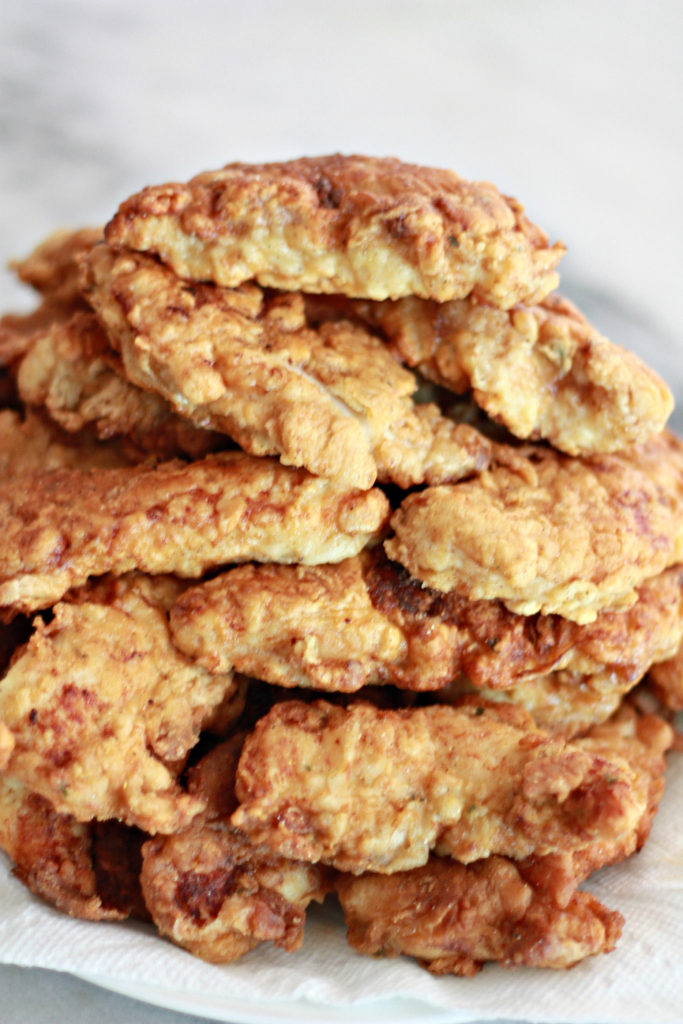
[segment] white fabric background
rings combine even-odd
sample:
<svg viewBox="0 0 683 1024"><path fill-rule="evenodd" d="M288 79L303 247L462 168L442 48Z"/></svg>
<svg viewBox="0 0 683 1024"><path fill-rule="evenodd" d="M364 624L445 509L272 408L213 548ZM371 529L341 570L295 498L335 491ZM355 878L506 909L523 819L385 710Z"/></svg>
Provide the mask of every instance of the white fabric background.
<svg viewBox="0 0 683 1024"><path fill-rule="evenodd" d="M24 254L54 227L104 222L123 198L144 185L187 176L235 159L276 159L341 150L388 155L450 167L469 177L489 179L524 202L531 217L570 248L561 266L562 288L612 339L637 350L667 377L680 401L674 424L683 431L683 267L682 6L675 0L573 0L374 0L221 2L212 0L4 0L0 5L0 263ZM64 975L0 966L0 1024L72 1022L187 1024L191 1018L129 1002ZM27 307L30 298L4 271L0 280L0 310Z"/></svg>

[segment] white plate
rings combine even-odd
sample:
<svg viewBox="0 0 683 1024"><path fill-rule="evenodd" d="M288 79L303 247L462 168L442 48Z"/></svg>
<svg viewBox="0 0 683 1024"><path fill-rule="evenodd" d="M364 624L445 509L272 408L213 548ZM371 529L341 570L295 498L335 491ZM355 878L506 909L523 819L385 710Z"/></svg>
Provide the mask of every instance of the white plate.
<svg viewBox="0 0 683 1024"><path fill-rule="evenodd" d="M248 1001L167 986L158 986L88 974L75 974L80 979L119 994L167 1009L232 1024L298 1024L309 1021L319 1024L335 1024L352 1020L354 1024L379 1024L390 1021L399 1024L404 1021L414 1024L455 1024L453 1012L431 1007L416 1000L392 999L350 1006L335 1006L304 1000L289 1004L268 1001L256 996ZM495 1024L506 1024L503 1020Z"/></svg>

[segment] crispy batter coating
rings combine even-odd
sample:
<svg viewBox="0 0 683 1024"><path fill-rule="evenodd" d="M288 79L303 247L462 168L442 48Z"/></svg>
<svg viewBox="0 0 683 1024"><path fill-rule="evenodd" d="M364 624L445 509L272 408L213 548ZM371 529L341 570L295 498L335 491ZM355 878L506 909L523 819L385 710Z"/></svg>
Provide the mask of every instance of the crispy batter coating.
<svg viewBox="0 0 683 1024"><path fill-rule="evenodd" d="M293 862L272 853L266 847L252 845L244 834L229 826L226 819L235 806L234 781L243 736L237 736L215 748L191 769L188 790L205 801L205 809L188 829L175 835L155 838L143 846L142 887L147 906L160 932L201 958L217 963L230 963L264 941L270 941L290 952L299 948L302 941L306 906L312 900L322 901L329 886L325 871L317 866Z"/></svg>
<svg viewBox="0 0 683 1024"><path fill-rule="evenodd" d="M388 499L378 490L363 492L341 488L328 480L237 452L214 455L190 464L176 463L87 472L71 469L23 476L21 491L11 481L0 483L0 606L20 611L50 606L71 587L81 585L90 576L112 572L118 575L136 568L153 574L168 573L195 578L212 567L249 559L310 563L340 560L361 550L381 529L389 515Z"/></svg>
<svg viewBox="0 0 683 1024"><path fill-rule="evenodd" d="M87 432L76 435L70 435L36 411L29 410L23 415L15 410L0 410L0 482L24 475L64 468L112 468L128 466L135 461L129 448L117 442L99 442Z"/></svg>
<svg viewBox="0 0 683 1024"><path fill-rule="evenodd" d="M15 863L14 872L29 889L61 910L71 915L90 920L118 920L128 916L128 909L118 901L109 901L99 889L97 872L94 864L91 825L76 822L72 817L57 813L47 799L28 789L22 782L0 774L0 846Z"/></svg>
<svg viewBox="0 0 683 1024"><path fill-rule="evenodd" d="M503 196L490 183L469 183L450 171L405 164L396 159L335 155L256 165L233 163L218 171L201 173L186 184L173 183L148 188L126 200L105 230L109 244L157 253L179 276L233 287L251 278L268 287L382 299L414 294L443 301L472 293L505 309L521 299L537 300L557 286L556 266L565 249L559 242L549 249L546 236L526 218L518 201Z"/></svg>
<svg viewBox="0 0 683 1024"><path fill-rule="evenodd" d="M425 864L431 849L466 863L498 853L518 858L615 840L641 817L643 806L642 795L635 790L629 768L586 753L537 729L528 715L508 705L466 704L459 708L439 705L387 712L359 702L344 709L321 701L309 705L294 701L277 704L248 737L239 765L236 790L240 805L231 822L282 855L313 862L320 861L355 874L370 870L386 874Z"/></svg>
<svg viewBox="0 0 683 1024"><path fill-rule="evenodd" d="M75 311L86 310L87 306L80 293L78 261L102 238L102 229L86 228L75 231L58 231L41 243L26 259L13 262L11 266L16 272L20 280L34 288L42 297L42 302L33 312L26 314L7 314L0 318L0 365L9 365L26 352L36 331L44 330L53 323L66 321Z"/></svg>
<svg viewBox="0 0 683 1024"><path fill-rule="evenodd" d="M638 823L636 831L636 847L641 848L647 838L665 786L666 755L674 743L674 733L670 724L657 714L639 712L635 706L624 703L609 721L593 727L582 737L574 742L583 750L613 760L622 759L636 776L636 783L645 795L645 811Z"/></svg>
<svg viewBox="0 0 683 1024"><path fill-rule="evenodd" d="M471 427L443 417L435 405L415 406L411 397L417 386L415 379L391 354L384 342L359 326L343 321L310 328L301 294L269 295L252 283L235 290L183 281L150 256L97 246L86 263L85 289L134 383L163 397L181 414L197 424L226 432L252 455L278 455L285 464L306 467L311 472L339 480L349 486L370 487L377 478L404 486L458 479L487 465L491 445Z"/></svg>
<svg viewBox="0 0 683 1024"><path fill-rule="evenodd" d="M198 458L226 443L221 436L193 425L174 413L163 399L130 383L125 377L118 356L110 349L105 335L93 314L82 312L76 314L66 322L53 323L44 331L37 331L29 348L17 367L17 391L23 402L41 408L69 434L92 428L99 439L123 436L137 449L164 459L183 454Z"/></svg>
<svg viewBox="0 0 683 1024"><path fill-rule="evenodd" d="M496 855L466 866L450 860L432 856L424 866L388 876L368 873L356 878L346 874L337 885L346 920L348 941L359 953L392 956L403 954L412 956L433 973L472 976L488 961L496 961L507 967L522 966L565 969L589 956L613 950L624 923L620 913L608 910L588 893L574 893L566 908L558 907L543 889L534 888L525 881L516 863Z"/></svg>
<svg viewBox="0 0 683 1024"><path fill-rule="evenodd" d="M601 610L625 607L634 602L637 585L683 559L683 443L667 432L650 441L615 454L571 459L550 449L528 448L517 453L498 447L501 462L474 480L427 489L407 496L391 521L396 535L384 544L389 556L406 566L412 575L440 591L455 591L471 599L498 599L519 614L556 613L580 623L592 622Z"/></svg>
<svg viewBox="0 0 683 1024"><path fill-rule="evenodd" d="M604 338L569 301L553 293L539 304L503 310L469 300L445 303L427 302L413 296L388 303L350 302L343 311L369 325L381 328L396 355L410 367L417 367L425 377L457 393L469 391L479 406L521 439L546 439L555 447L572 455L617 451L630 444L643 442L661 431L673 407L673 398L664 381L635 355ZM317 300L318 311L325 305Z"/></svg>
<svg viewBox="0 0 683 1024"><path fill-rule="evenodd" d="M176 780L177 770L198 738L201 726L234 685L230 674L211 675L178 653L170 641L166 611L181 585L168 578L154 580L133 576L119 581L113 580L76 595L76 604L58 603L48 624L37 618L33 637L17 654L0 684L0 718L13 735L14 745L6 771L51 801L57 811L80 820L117 818L150 832L171 832L187 824L202 807L202 802L182 791Z"/></svg>
<svg viewBox="0 0 683 1024"><path fill-rule="evenodd" d="M471 602L454 593L441 594L421 585L375 549L337 564L314 567L246 564L185 590L170 612L172 635L179 649L212 672L231 668L273 684L352 693L366 685L389 683L409 690L436 690L454 682L463 673L490 696L496 690L527 708L543 727L576 732L612 714L622 695L636 683L653 663L673 655L683 635L683 570L676 566L640 586L636 604L622 612L602 612L592 624L581 626L556 616L519 616L494 601Z"/></svg>
<svg viewBox="0 0 683 1024"><path fill-rule="evenodd" d="M634 848L640 850L647 839L665 787L666 754L674 744L674 732L670 724L657 714L640 712L634 707L625 702L607 722L592 727L584 736L574 742L583 750L613 760L622 759L636 776L636 784L645 797L645 811L636 826ZM589 867L584 867L583 877L599 866L622 859L631 852L631 843L626 836L612 845L610 861L603 859L606 851L601 850L601 858L596 865L595 856ZM579 861L591 852L588 848L575 856Z"/></svg>

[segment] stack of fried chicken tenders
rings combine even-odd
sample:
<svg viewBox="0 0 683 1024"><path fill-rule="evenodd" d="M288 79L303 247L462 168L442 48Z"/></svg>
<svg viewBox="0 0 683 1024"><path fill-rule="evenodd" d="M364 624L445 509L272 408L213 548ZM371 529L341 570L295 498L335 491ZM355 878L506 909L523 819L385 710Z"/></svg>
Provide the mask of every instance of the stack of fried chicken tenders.
<svg viewBox="0 0 683 1024"><path fill-rule="evenodd" d="M662 794L666 753L674 743L673 714L683 703L683 444L664 428L673 403L666 385L637 358L601 336L556 289L562 251L494 186L392 159L336 156L261 165L234 164L183 183L150 187L124 201L105 229L55 234L14 269L42 298L35 312L2 318L0 442L0 843L28 888L65 911L88 919L150 919L163 935L210 962L231 962L266 940L292 951L301 946L307 905L337 894L353 949L366 954L408 954L433 972L473 975L486 961L560 969L615 946L624 921L579 885L596 869L631 856L645 842Z"/></svg>

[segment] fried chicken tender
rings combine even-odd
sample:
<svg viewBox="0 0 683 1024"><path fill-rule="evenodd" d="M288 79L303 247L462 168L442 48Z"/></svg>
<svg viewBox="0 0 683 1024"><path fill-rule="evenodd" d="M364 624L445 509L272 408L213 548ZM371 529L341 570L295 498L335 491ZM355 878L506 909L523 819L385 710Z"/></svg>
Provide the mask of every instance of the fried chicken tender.
<svg viewBox="0 0 683 1024"><path fill-rule="evenodd" d="M343 876L337 887L346 920L348 941L359 953L392 956L403 954L414 957L432 973L474 976L487 961L497 961L506 967L522 966L565 969L589 956L613 950L622 930L623 918L618 912L610 911L589 893L574 893L567 907L559 908L544 890L530 886L512 861L495 856L466 865L434 856L423 866L389 875L367 873L358 877Z"/></svg>
<svg viewBox="0 0 683 1024"><path fill-rule="evenodd" d="M469 183L450 171L411 165L396 159L335 155L256 165L233 163L218 171L201 173L185 184L172 183L147 189L125 201L105 230L109 244L156 253L182 277L234 287L250 278L267 287L383 299L415 294L442 301L474 294L505 309L520 300L536 301L553 289L557 281L556 266L565 250L561 242L549 247L547 237L525 217L518 201L503 196L490 183Z"/></svg>
<svg viewBox="0 0 683 1024"><path fill-rule="evenodd" d="M603 337L569 301L554 293L537 305L502 310L467 299L446 303L427 302L413 296L388 303L348 302L344 312L382 330L395 354L410 367L416 367L424 377L459 394L468 391L485 412L521 439L546 439L555 447L571 455L617 451L630 444L643 442L661 432L673 407L672 393L660 377L635 355ZM314 300L319 312L322 302Z"/></svg>
<svg viewBox="0 0 683 1024"><path fill-rule="evenodd" d="M581 731L595 721L594 713L605 719L654 662L671 657L683 636L683 570L676 566L639 587L637 603L624 612L602 612L591 625L580 626L556 616L519 616L494 601L471 602L453 593L443 595L421 585L375 549L337 564L312 567L246 564L185 590L170 612L173 641L186 655L213 672L234 669L273 684L314 688L325 691L355 692L363 686L388 683L410 690L437 690L454 682L463 673L489 696L502 689L502 698L520 702L546 727Z"/></svg>
<svg viewBox="0 0 683 1024"><path fill-rule="evenodd" d="M236 451L210 456L190 464L176 463L84 472L73 468L24 476L19 491L12 481L0 483L0 522L3 540L0 546L0 607L23 611L52 606L70 587L81 585L91 575L122 574L136 568L153 574L172 573L186 577L199 576L209 568L250 559L310 563L340 560L361 550L382 528L390 512L386 497L378 490L362 492L341 488L334 482Z"/></svg>
<svg viewBox="0 0 683 1024"><path fill-rule="evenodd" d="M407 496L391 520L396 535L384 543L387 553L428 586L447 592L453 590L472 600L497 599L519 614L556 613L579 623L593 622L600 610L624 608L635 602L637 585L683 559L683 444L667 432L650 441L616 454L570 459L549 449L497 450L501 461L474 480L431 488Z"/></svg>
<svg viewBox="0 0 683 1024"><path fill-rule="evenodd" d="M163 399L132 384L125 378L119 358L109 347L106 337L94 314L76 313L68 322L51 324L45 331L38 331L17 369L17 391L23 402L42 409L68 433L76 433L92 428L100 440L122 436L138 450L164 459L183 454L198 458L226 443L220 435L193 425L173 412Z"/></svg>
<svg viewBox="0 0 683 1024"><path fill-rule="evenodd" d="M242 737L238 737L214 749L192 769L188 789L206 801L206 809L187 830L171 836L158 836L144 845L141 882L146 903L160 932L194 954L214 963L230 963L267 940L291 952L299 948L302 941L306 907L313 900L322 901L329 888L326 871L318 866L291 861L273 854L267 847L252 845L244 834L229 825L227 817L235 807L234 778Z"/></svg>
<svg viewBox="0 0 683 1024"><path fill-rule="evenodd" d="M309 705L294 701L277 704L248 737L239 763L236 790L240 805L230 820L257 842L265 842L273 851L296 859L327 863L343 871L391 873L425 864L431 849L466 863L496 854L520 858L617 839L641 818L644 803L628 768L575 748L537 729L528 715L512 706L473 704L382 711L368 704L354 703L346 709L321 701Z"/></svg>
<svg viewBox="0 0 683 1024"><path fill-rule="evenodd" d="M377 478L407 487L423 482L436 483L458 479L487 465L491 445L474 428L443 417L435 405L415 406L411 396L418 386L413 375L398 363L382 340L349 322L325 323L316 331L308 324L301 294L267 295L253 283L234 290L203 283L190 285L151 257L129 252L117 253L103 246L94 247L86 266L84 287L115 348L120 351L127 377L141 388L155 392L196 424L227 433L253 455L278 455L284 464L299 466L354 487L369 488Z"/></svg>
<svg viewBox="0 0 683 1024"><path fill-rule="evenodd" d="M80 292L78 261L102 238L102 229L86 228L75 231L58 231L46 239L24 260L15 261L11 265L21 281L33 287L42 297L42 303L33 311L26 314L7 314L0 319L0 365L8 365L25 354L36 331L44 330L54 323L63 322L71 317L75 311L86 310L87 306Z"/></svg>
<svg viewBox="0 0 683 1024"><path fill-rule="evenodd" d="M0 410L0 480L4 481L21 476L62 468L99 469L125 467L135 461L129 448L117 442L99 442L86 432L75 435L69 435L35 411L27 410L23 417L17 410Z"/></svg>
<svg viewBox="0 0 683 1024"><path fill-rule="evenodd" d="M79 823L69 816L58 814L45 798L28 790L23 784L6 776L0 776L0 845L15 862L14 873L30 890L59 909L73 916L89 920L120 920L129 917L147 921L150 917L143 903L139 882L143 833L115 821Z"/></svg>
<svg viewBox="0 0 683 1024"><path fill-rule="evenodd" d="M170 639L166 612L182 584L168 578L146 579L134 576L104 583L75 595L75 603L56 604L50 623L36 618L35 630L27 645L15 654L9 670L0 682L0 719L15 739L6 772L49 800L59 813L72 815L77 821L117 818L148 832L171 832L185 826L204 805L181 789L176 778L205 721L235 685L230 674L209 674L176 651Z"/></svg>
<svg viewBox="0 0 683 1024"><path fill-rule="evenodd" d="M183 653L211 671L224 671L239 664L239 671L274 685L314 687L321 690L352 692L370 683L396 680L408 658L408 646L400 629L375 609L370 602L363 573L364 556L355 556L338 564L312 567L249 565L239 567L188 590L172 608L170 618L173 641ZM437 687L443 670L437 655L425 676L428 686L437 672ZM414 667L414 676L425 666L418 660Z"/></svg>

